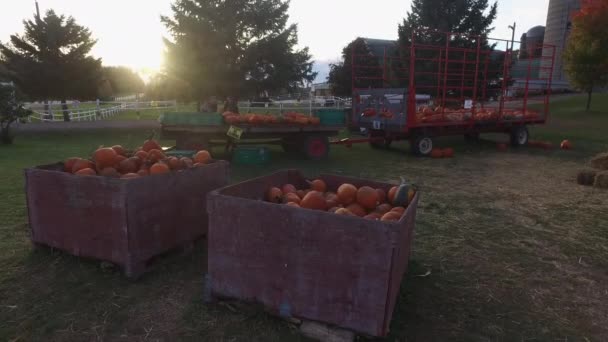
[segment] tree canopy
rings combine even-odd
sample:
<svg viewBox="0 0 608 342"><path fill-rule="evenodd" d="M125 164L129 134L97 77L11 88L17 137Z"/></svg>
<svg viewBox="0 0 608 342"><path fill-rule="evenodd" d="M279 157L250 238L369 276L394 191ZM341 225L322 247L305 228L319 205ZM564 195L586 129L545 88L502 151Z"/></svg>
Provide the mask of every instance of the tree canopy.
<svg viewBox="0 0 608 342"><path fill-rule="evenodd" d="M379 79L382 75L379 62L378 57L373 55L363 38L357 38L344 47L342 51L342 61L330 65L330 71L327 79L331 86L333 94L337 96L351 96L353 83L353 49L355 53L354 59L357 67L355 80L356 82L355 87L359 88L363 88L371 86L377 86L383 82ZM365 77L378 78L375 80L371 80Z"/></svg>
<svg viewBox="0 0 608 342"><path fill-rule="evenodd" d="M77 24L74 18L56 14L53 10L48 10L43 18L36 17L32 20L24 20L24 26L25 30L23 35L11 35L9 44L0 43L0 63L4 66L6 77L12 81L32 100L65 99L69 98L84 99L91 99L95 97L101 70L101 60L88 55L97 41L91 38L91 33L88 29Z"/></svg>
<svg viewBox="0 0 608 342"><path fill-rule="evenodd" d="M23 118L25 118L31 114L30 110L24 108L23 104L19 101L18 92L12 85L6 85L0 84L0 141L4 144L11 144L13 140L13 137L10 131L10 127L12 123Z"/></svg>
<svg viewBox="0 0 608 342"><path fill-rule="evenodd" d="M312 81L315 77L308 48L297 49L297 25L287 25L289 1L280 0L176 0L172 5L173 16L161 16L161 21L165 24L171 35L171 39L164 39L167 48L165 69L168 77L188 84L196 100L205 99L213 95L223 96L293 88L305 81Z"/></svg>
<svg viewBox="0 0 608 342"><path fill-rule="evenodd" d="M588 95L587 110L590 110L592 91L597 87L602 87L608 85L608 25L605 24L608 20L608 2L584 1L580 10L574 16L572 20L572 30L570 34L566 48L563 55L565 69L571 84L581 91L585 91Z"/></svg>
<svg viewBox="0 0 608 342"><path fill-rule="evenodd" d="M145 84L141 77L130 68L122 66L105 66L103 69L103 78L109 82L113 95L130 95L143 92L145 88Z"/></svg>

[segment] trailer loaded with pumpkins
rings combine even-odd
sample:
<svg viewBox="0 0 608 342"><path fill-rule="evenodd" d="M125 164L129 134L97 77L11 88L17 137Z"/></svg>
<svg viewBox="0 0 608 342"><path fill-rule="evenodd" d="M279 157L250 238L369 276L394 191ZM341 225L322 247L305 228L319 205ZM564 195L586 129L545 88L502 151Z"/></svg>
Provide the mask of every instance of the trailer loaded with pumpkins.
<svg viewBox="0 0 608 342"><path fill-rule="evenodd" d="M430 30L417 30L412 33L409 46L384 47L383 52L361 53L370 47L353 47L352 58L352 78L353 100L351 122L368 135L367 141L375 148L389 147L393 141L408 140L413 153L420 155L432 154L434 138L449 135L463 135L466 139L475 140L482 133L507 133L513 146L527 145L529 134L528 125L545 123L549 114L549 101L556 47L546 44L532 47L527 59L518 54L518 42Z"/></svg>

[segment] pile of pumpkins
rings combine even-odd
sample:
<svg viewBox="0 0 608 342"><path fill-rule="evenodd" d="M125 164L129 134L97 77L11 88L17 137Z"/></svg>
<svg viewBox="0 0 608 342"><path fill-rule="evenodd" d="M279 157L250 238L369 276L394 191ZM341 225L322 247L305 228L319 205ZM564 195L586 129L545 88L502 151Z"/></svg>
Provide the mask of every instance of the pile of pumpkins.
<svg viewBox="0 0 608 342"><path fill-rule="evenodd" d="M222 114L225 123L231 125L246 124L252 126L263 126L277 124L300 125L300 126L313 125L319 125L321 120L317 117L312 117L305 114L292 112L286 113L280 116L278 116L267 114L247 114L241 115L237 113L229 112L225 112Z"/></svg>
<svg viewBox="0 0 608 342"><path fill-rule="evenodd" d="M424 123L427 123L443 121L452 121L454 122L470 120L471 118L477 121L485 121L498 120L500 117L499 113L493 109L489 108L477 108L473 114L473 109L467 109L463 108L457 109L451 109L440 106L434 107L426 106L422 106L417 109L416 116L417 121ZM503 119L510 120L528 118L534 118L539 116L539 112L531 110L524 111L512 109L503 109Z"/></svg>
<svg viewBox="0 0 608 342"><path fill-rule="evenodd" d="M319 178L309 182L309 189L298 189L292 184L285 184L281 187L270 187L265 194L266 201L298 208L325 211L340 215L359 217L370 220L391 221L399 221L405 213L407 207L416 194L417 188L413 185L402 184L391 188L388 193L383 189L377 189L367 186L362 186L358 188L354 184L345 183L340 185L336 192L328 191L326 183Z"/></svg>
<svg viewBox="0 0 608 342"><path fill-rule="evenodd" d="M159 143L152 139L144 141L144 145L132 152L128 152L123 146L117 145L110 147L100 147L93 154L91 159L87 159L75 157L69 158L64 161L64 171L79 176L101 176L113 178L132 179L153 175L164 174L189 168L202 166L211 162L212 158L210 153L205 150L198 151L192 158L183 157L179 158L165 155Z"/></svg>

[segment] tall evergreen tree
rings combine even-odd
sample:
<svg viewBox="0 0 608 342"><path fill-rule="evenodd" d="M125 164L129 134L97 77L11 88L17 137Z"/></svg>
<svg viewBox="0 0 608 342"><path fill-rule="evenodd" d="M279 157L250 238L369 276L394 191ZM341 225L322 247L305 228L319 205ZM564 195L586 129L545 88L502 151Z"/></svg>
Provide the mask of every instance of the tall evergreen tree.
<svg viewBox="0 0 608 342"><path fill-rule="evenodd" d="M141 77L130 68L122 66L107 66L103 68L103 74L104 80L107 80L110 84L112 91L114 95L130 95L142 92L145 88L145 84Z"/></svg>
<svg viewBox="0 0 608 342"><path fill-rule="evenodd" d="M164 16L160 19L167 27L173 39L165 41L167 49L165 66L168 77L188 83L196 100L204 100L214 95L224 96L292 88L305 81L312 81L315 77L308 48L296 49L297 41L297 25L287 26L289 1L280 0L176 0L172 5L173 17Z"/></svg>
<svg viewBox="0 0 608 342"><path fill-rule="evenodd" d="M77 24L74 18L55 14L54 10L48 10L43 18L36 17L32 20L24 21L25 31L23 35L11 35L10 44L0 44L0 64L4 65L8 77L32 100L41 100L60 99L63 105L65 121L69 120L66 102L67 98L90 99L95 97L101 70L101 60L93 58L88 54L97 41L91 38L91 33L88 29Z"/></svg>
<svg viewBox="0 0 608 342"><path fill-rule="evenodd" d="M342 51L342 60L337 63L330 65L330 71L327 79L331 86L332 93L337 96L351 96L353 84L353 59L355 66L355 82L354 87L359 88L374 87L381 86L382 71L380 68L379 58L382 56L374 56L363 38L357 38L344 47ZM353 50L355 55L353 58Z"/></svg>

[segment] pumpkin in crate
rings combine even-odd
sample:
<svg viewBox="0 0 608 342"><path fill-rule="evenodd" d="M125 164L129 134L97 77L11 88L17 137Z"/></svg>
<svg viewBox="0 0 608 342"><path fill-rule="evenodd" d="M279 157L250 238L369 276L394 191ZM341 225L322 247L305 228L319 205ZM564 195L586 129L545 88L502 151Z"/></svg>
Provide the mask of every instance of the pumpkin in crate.
<svg viewBox="0 0 608 342"><path fill-rule="evenodd" d="M81 176L93 176L97 175L97 174L93 168L85 168L75 172L76 175Z"/></svg>
<svg viewBox="0 0 608 342"><path fill-rule="evenodd" d="M327 203L322 193L314 190L304 196L299 205L304 208L316 210L327 210Z"/></svg>
<svg viewBox="0 0 608 342"><path fill-rule="evenodd" d="M76 162L82 159L78 157L71 157L73 158L69 158L64 161L64 170L65 172L69 172L71 173Z"/></svg>
<svg viewBox="0 0 608 342"><path fill-rule="evenodd" d="M356 199L357 203L367 210L375 209L378 204L378 194L376 190L368 186L364 186L359 188L357 192Z"/></svg>
<svg viewBox="0 0 608 342"><path fill-rule="evenodd" d="M294 193L288 193L284 195L283 199L283 203L291 203L291 202L295 203L300 204L301 200L300 197L296 196L298 195Z"/></svg>
<svg viewBox="0 0 608 342"><path fill-rule="evenodd" d="M118 155L125 156L126 158L127 154L127 153L125 149L120 145L115 145L111 147Z"/></svg>
<svg viewBox="0 0 608 342"><path fill-rule="evenodd" d="M95 151L93 155L93 159L98 169L102 169L106 167L110 167L114 166L116 162L117 154L115 150L111 148L100 148Z"/></svg>
<svg viewBox="0 0 608 342"><path fill-rule="evenodd" d="M199 163L204 164L208 163L211 159L211 156L209 152L205 150L200 150L202 151L197 152L194 157L194 163Z"/></svg>
<svg viewBox="0 0 608 342"><path fill-rule="evenodd" d="M327 187L326 183L322 180L318 179L314 179L310 184L312 190L318 191L323 193L326 191Z"/></svg>
<svg viewBox="0 0 608 342"><path fill-rule="evenodd" d="M341 185L338 189L337 194L339 201L341 204L346 205L350 204L356 200L357 194L357 189L354 185L346 183Z"/></svg>
<svg viewBox="0 0 608 342"><path fill-rule="evenodd" d="M166 164L158 162L160 163L156 163L151 166L149 171L150 175L156 175L163 174L171 172L170 171L169 167Z"/></svg>
<svg viewBox="0 0 608 342"><path fill-rule="evenodd" d="M90 169L94 169L95 167L94 163L88 160L82 159L83 158L78 158L74 163L72 167L72 173L76 174L78 172L81 170L89 168Z"/></svg>
<svg viewBox="0 0 608 342"><path fill-rule="evenodd" d="M349 211L356 215L356 216L363 217L367 215L367 213L364 207L357 203L352 203L345 208L349 210Z"/></svg>
<svg viewBox="0 0 608 342"><path fill-rule="evenodd" d="M152 150L162 150L162 148L158 142L152 139L150 139L145 141L142 147L142 150L146 152L150 152Z"/></svg>
<svg viewBox="0 0 608 342"><path fill-rule="evenodd" d="M282 199L283 195L282 190L276 187L271 187L268 191L266 195L266 200L273 203L280 203Z"/></svg>
<svg viewBox="0 0 608 342"><path fill-rule="evenodd" d="M292 193L296 194L297 190L295 186L291 184L284 184L281 189L283 193L283 194L287 194Z"/></svg>
<svg viewBox="0 0 608 342"><path fill-rule="evenodd" d="M417 190L415 185L410 185L405 183L400 185L396 188L395 195L391 203L397 207L400 206L406 207L410 203L414 196Z"/></svg>

